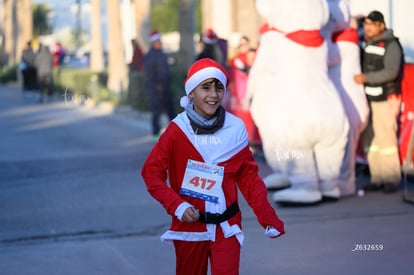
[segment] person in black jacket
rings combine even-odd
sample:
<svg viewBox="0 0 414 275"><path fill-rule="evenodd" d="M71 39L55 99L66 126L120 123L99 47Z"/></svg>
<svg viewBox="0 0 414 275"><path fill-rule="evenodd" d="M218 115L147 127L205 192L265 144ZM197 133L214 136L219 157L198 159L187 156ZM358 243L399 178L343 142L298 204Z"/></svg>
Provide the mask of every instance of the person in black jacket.
<svg viewBox="0 0 414 275"><path fill-rule="evenodd" d="M355 83L364 84L367 97L370 104L371 112L371 120L365 131L362 133L361 140L368 158L368 164L371 176L371 182L364 188L367 190L374 190L383 189L385 193L395 192L401 180L401 168L399 156L397 134L398 125L397 120L400 111L401 97L401 84L404 60L403 50L398 38L395 37L392 30L386 28L383 14L378 11L371 11L364 21L365 40L363 46L363 58L362 67L363 73L354 76Z"/></svg>
<svg viewBox="0 0 414 275"><path fill-rule="evenodd" d="M152 132L154 140L158 139L161 127L160 124L160 117L163 111L165 111L171 121L176 115L172 99L171 84L171 78L167 55L162 51L161 35L158 31L153 31L150 36L151 47L147 54L144 57L143 61L146 90L150 99L150 104L152 115Z"/></svg>
<svg viewBox="0 0 414 275"><path fill-rule="evenodd" d="M34 63L35 59L35 53L32 46L32 42L28 41L25 48L23 49L22 54L20 65L19 65L22 73L23 83L23 89L24 91L28 91L37 89L37 77L35 65Z"/></svg>
<svg viewBox="0 0 414 275"><path fill-rule="evenodd" d="M196 56L195 61L205 58L209 58L214 60L220 64L220 65L225 66L226 64L226 58L225 54L221 48L219 44L220 39L218 37L215 31L214 30L209 28L201 35L200 39L201 49L200 53Z"/></svg>

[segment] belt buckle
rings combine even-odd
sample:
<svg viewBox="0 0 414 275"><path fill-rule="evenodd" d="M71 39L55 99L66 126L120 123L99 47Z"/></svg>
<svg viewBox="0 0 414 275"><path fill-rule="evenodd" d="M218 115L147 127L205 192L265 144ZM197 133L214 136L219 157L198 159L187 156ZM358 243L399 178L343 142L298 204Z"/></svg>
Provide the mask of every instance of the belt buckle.
<svg viewBox="0 0 414 275"><path fill-rule="evenodd" d="M214 222L213 220L214 223L219 224L220 223L219 219L220 219L221 214L217 213L214 213L213 215L214 219L213 217Z"/></svg>

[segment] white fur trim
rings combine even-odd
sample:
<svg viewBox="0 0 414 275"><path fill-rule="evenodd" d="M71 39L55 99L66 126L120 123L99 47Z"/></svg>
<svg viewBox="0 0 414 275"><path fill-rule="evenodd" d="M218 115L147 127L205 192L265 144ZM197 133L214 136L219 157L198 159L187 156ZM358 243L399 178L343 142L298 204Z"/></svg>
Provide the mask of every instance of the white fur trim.
<svg viewBox="0 0 414 275"><path fill-rule="evenodd" d="M207 44L210 44L211 45L216 43L217 42L217 38L209 38L208 36L204 35L202 37L203 42Z"/></svg>
<svg viewBox="0 0 414 275"><path fill-rule="evenodd" d="M217 225L213 224L206 224L207 231L203 232L187 232L167 230L160 238L162 243L172 244L173 240L192 241L215 241L215 234ZM231 236L235 236L242 247L245 238L244 234L239 226L236 224L228 227L226 230L229 230L226 238Z"/></svg>
<svg viewBox="0 0 414 275"><path fill-rule="evenodd" d="M183 215L187 208L192 207L193 207L192 205L186 202L184 202L180 204L177 208L175 212L175 215L181 222L182 220Z"/></svg>
<svg viewBox="0 0 414 275"><path fill-rule="evenodd" d="M280 232L276 229L274 227L268 226L265 231L265 235L272 238L273 236L273 238L279 236L280 234Z"/></svg>
<svg viewBox="0 0 414 275"><path fill-rule="evenodd" d="M216 225L212 225L214 226L214 230L208 230L204 232L186 232L167 230L160 238L161 242L166 243L172 243L174 239L175 240L192 241L209 241L207 240L214 241L215 239L215 233Z"/></svg>
<svg viewBox="0 0 414 275"><path fill-rule="evenodd" d="M193 74L186 82L185 85L185 89L187 96L192 91L203 81L210 78L215 78L219 80L223 85L226 91L227 79L224 73L219 69L215 67L208 67L203 69L202 69Z"/></svg>
<svg viewBox="0 0 414 275"><path fill-rule="evenodd" d="M206 163L215 164L228 160L247 146L248 146L247 135L243 121L237 117L231 114L226 112L226 115L223 128L224 130L220 130L211 135L195 135L185 111L181 113L173 120L185 134L203 158Z"/></svg>
<svg viewBox="0 0 414 275"><path fill-rule="evenodd" d="M161 38L161 34L160 33L156 33L152 35L151 35L149 39L149 40L151 43Z"/></svg>

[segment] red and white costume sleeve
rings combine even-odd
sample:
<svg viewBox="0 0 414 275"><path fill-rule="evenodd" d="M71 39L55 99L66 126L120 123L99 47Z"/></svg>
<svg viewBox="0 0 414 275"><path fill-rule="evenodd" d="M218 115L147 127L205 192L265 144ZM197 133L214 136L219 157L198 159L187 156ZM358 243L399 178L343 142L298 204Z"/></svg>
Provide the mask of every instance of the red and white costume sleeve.
<svg viewBox="0 0 414 275"><path fill-rule="evenodd" d="M267 190L262 180L258 174L258 167L248 147L247 134L243 122L238 118L226 112L225 122L223 128L210 135L195 135L185 111L172 121L153 148L144 164L142 171L142 176L149 192L166 210L168 214L172 216L172 223L170 229L161 236L161 242L169 242L173 240L198 241L215 241L216 224L205 224L200 222L188 223L181 222L176 215L177 208L184 203L188 203L203 212L222 213L232 204L238 201L238 187L252 209L262 227L273 226L279 233L276 237L285 233L283 224L268 201ZM224 175L221 194L217 203L210 202L179 194L185 172L188 159L224 167ZM241 227L241 211L220 225L225 237L235 236L242 246L244 237ZM169 186L167 183L168 176Z"/></svg>

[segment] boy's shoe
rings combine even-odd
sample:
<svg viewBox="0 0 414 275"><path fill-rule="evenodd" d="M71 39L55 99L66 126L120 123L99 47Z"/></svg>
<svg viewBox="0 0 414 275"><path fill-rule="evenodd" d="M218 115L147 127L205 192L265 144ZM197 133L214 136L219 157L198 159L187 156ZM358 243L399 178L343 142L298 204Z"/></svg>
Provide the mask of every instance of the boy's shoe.
<svg viewBox="0 0 414 275"><path fill-rule="evenodd" d="M159 134L153 134L152 137L152 141L156 142L156 140L157 142L160 136Z"/></svg>

